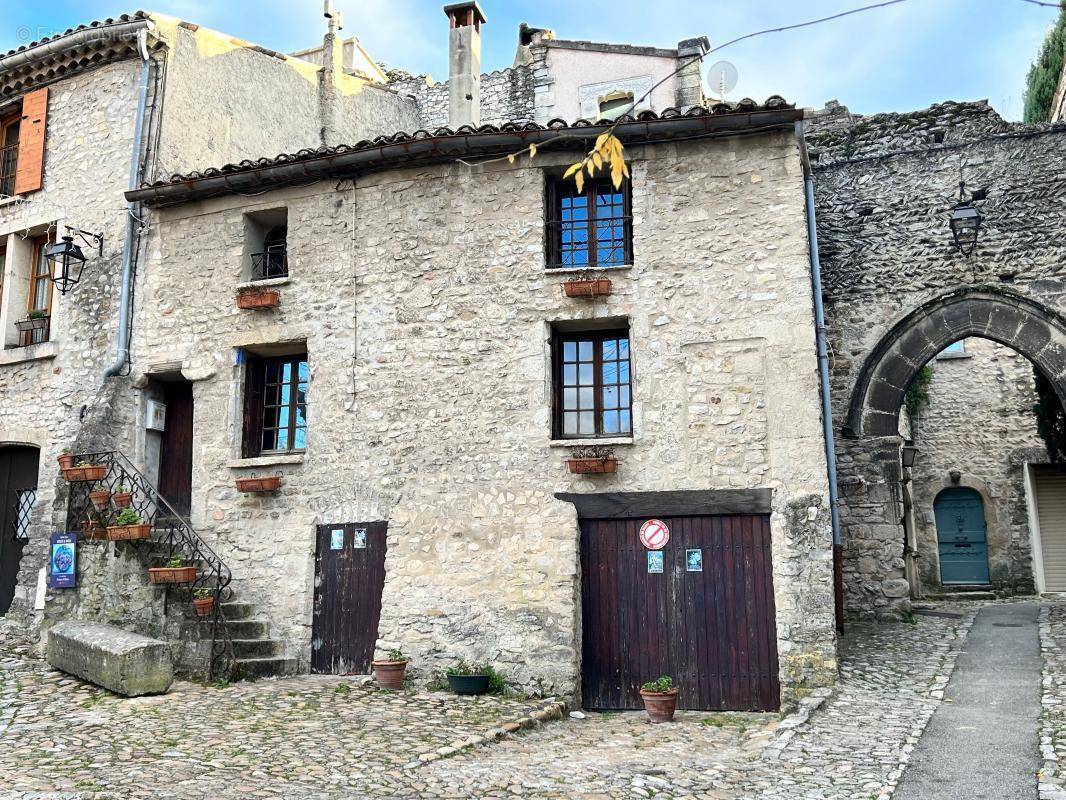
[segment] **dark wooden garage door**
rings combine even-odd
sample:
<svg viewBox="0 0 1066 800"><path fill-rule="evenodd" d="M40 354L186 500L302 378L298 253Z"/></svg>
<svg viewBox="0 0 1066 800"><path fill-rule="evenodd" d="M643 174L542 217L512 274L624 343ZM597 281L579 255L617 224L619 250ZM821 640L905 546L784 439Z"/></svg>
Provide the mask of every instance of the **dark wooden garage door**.
<svg viewBox="0 0 1066 800"><path fill-rule="evenodd" d="M377 638L383 588L387 522L320 525L317 530L317 544L311 663L312 672L333 674L368 673Z"/></svg>
<svg viewBox="0 0 1066 800"><path fill-rule="evenodd" d="M642 709L638 686L661 675L670 675L680 687L678 706L686 709L777 710L780 697L768 516L659 517L669 525L671 537L663 552L663 573L649 573L647 550L638 539L644 519L582 520L583 660L583 700L590 709ZM703 571L691 571L686 564L687 550L700 550Z"/></svg>

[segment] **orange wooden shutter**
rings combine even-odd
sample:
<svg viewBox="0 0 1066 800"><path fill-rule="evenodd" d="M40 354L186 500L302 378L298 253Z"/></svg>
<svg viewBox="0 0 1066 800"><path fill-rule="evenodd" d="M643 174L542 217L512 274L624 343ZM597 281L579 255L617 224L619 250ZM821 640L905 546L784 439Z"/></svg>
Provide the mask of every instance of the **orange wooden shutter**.
<svg viewBox="0 0 1066 800"><path fill-rule="evenodd" d="M19 143L14 194L18 195L42 189L48 102L48 88L25 94L22 104L22 117L19 132Z"/></svg>

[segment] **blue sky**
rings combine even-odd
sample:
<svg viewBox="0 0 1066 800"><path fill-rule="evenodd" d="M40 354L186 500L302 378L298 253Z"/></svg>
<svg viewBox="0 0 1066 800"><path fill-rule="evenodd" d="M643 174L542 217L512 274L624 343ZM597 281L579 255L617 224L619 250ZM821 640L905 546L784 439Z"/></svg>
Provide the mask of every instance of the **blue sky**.
<svg viewBox="0 0 1066 800"><path fill-rule="evenodd" d="M741 79L732 97L750 96L760 101L774 92L802 105L819 107L836 98L856 112L907 111L947 99L972 100L986 98L1008 119L1020 118L1025 74L1057 12L1015 0L912 0L800 31L772 34L730 47L713 57L732 61ZM614 0L607 2L481 0L490 23L484 29L483 67L488 71L511 65L520 21L554 29L558 37L672 46L680 39L706 34L714 45L756 30L798 22L866 4L871 0L730 0ZM345 16L345 35L356 34L373 57L394 66L447 79L447 24L440 0L335 0ZM321 0L262 0L253 3L212 0L155 0L148 8L186 19L283 52L300 49L319 42L323 28ZM134 7L107 0L0 0L0 51L77 24L126 12Z"/></svg>

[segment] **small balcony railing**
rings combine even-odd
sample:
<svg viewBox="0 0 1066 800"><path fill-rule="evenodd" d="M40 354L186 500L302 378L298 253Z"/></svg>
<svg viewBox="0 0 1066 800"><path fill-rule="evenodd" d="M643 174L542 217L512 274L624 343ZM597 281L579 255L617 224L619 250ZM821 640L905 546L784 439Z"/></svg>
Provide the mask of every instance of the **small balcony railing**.
<svg viewBox="0 0 1066 800"><path fill-rule="evenodd" d="M7 147L0 148L0 196L13 196L16 173L18 150L18 143Z"/></svg>
<svg viewBox="0 0 1066 800"><path fill-rule="evenodd" d="M50 317L44 316L42 317L31 317L17 321L15 325L19 333L19 346L24 347L49 341L50 327Z"/></svg>
<svg viewBox="0 0 1066 800"><path fill-rule="evenodd" d="M261 280L286 277L288 273L286 247L280 246L269 248L263 252L251 254L252 274L252 280Z"/></svg>

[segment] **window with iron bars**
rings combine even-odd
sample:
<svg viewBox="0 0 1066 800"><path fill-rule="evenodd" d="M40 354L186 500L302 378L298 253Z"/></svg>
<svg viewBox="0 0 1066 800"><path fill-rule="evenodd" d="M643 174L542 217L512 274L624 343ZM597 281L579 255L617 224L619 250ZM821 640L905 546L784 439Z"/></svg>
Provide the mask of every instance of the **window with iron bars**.
<svg viewBox="0 0 1066 800"><path fill-rule="evenodd" d="M617 190L609 178L586 180L583 192L579 193L573 180L549 177L547 187L546 264L548 268L598 268L632 264L632 235L631 190L628 179Z"/></svg>
<svg viewBox="0 0 1066 800"><path fill-rule="evenodd" d="M251 254L252 272L252 280L259 280L286 277L288 273L287 254L287 226L279 225L271 229L264 238L264 248L263 252Z"/></svg>

